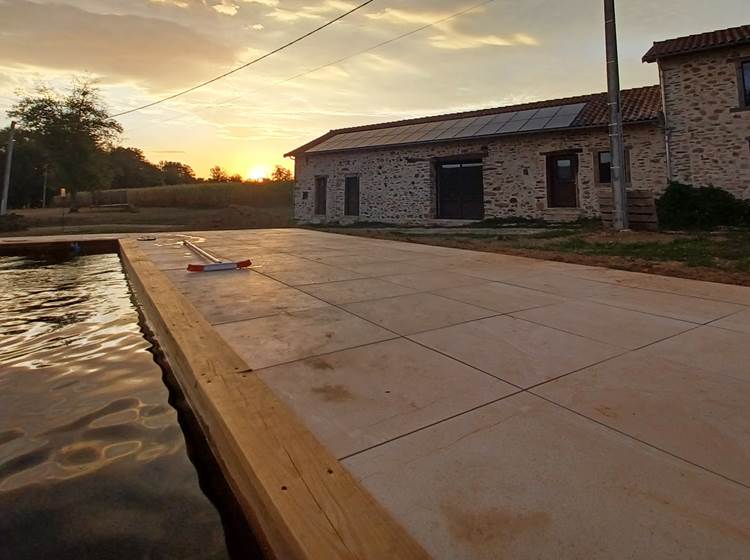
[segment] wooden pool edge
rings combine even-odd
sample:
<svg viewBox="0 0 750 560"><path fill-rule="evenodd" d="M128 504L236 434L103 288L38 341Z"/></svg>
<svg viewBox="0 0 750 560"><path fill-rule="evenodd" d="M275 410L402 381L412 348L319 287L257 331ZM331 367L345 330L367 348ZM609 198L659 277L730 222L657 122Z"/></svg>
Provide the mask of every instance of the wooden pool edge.
<svg viewBox="0 0 750 560"><path fill-rule="evenodd" d="M120 239L119 252L130 283L145 316L155 334L223 472L246 516L274 556L280 560L393 559L427 559L429 554L376 501L228 345L187 299L178 292L170 281L140 249L136 240Z"/></svg>

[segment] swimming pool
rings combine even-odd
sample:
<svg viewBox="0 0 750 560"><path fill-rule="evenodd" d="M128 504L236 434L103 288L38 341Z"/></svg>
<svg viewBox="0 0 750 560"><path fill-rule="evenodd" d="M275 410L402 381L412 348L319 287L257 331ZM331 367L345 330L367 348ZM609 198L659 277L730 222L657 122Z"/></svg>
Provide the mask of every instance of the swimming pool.
<svg viewBox="0 0 750 560"><path fill-rule="evenodd" d="M184 436L160 368L155 362L152 345L144 336L121 263L117 255L107 254L58 259L0 257L0 530L3 558L230 558L220 514L202 490L198 474L190 460ZM244 557L255 557L254 549L242 551Z"/></svg>

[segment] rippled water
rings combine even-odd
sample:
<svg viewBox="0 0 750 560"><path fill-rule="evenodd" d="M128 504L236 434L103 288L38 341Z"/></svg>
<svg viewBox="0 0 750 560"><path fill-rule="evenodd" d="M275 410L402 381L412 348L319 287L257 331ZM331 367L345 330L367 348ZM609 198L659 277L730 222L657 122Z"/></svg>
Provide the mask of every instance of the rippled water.
<svg viewBox="0 0 750 560"><path fill-rule="evenodd" d="M198 476L186 453L185 440L157 365L142 334L119 259L114 255L95 255L60 261L42 261L26 258L0 257L0 558L228 558L220 516L199 486Z"/></svg>

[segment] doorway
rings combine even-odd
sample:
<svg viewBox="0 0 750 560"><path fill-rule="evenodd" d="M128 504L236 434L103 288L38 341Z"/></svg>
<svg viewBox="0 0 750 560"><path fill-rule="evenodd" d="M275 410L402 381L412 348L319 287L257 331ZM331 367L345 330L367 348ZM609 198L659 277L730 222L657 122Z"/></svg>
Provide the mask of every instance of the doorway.
<svg viewBox="0 0 750 560"><path fill-rule="evenodd" d="M577 191L577 186L578 158L577 154L556 154L558 155L547 155L548 200L548 207L553 208L574 208L578 206Z"/></svg>
<svg viewBox="0 0 750 560"><path fill-rule="evenodd" d="M465 160L463 161L445 161L437 163L437 217L441 219L481 220L484 216L483 169L481 160Z"/></svg>

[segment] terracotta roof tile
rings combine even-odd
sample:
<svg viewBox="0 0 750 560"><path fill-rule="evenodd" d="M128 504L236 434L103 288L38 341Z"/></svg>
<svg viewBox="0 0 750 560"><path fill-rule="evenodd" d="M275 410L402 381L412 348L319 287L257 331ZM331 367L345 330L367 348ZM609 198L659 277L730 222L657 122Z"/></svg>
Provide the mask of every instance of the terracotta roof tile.
<svg viewBox="0 0 750 560"><path fill-rule="evenodd" d="M389 128L406 125L440 121L533 109L580 103L587 103L578 116L568 128L594 127L607 126L608 120L607 93L596 93L586 95L500 107L387 122L332 130L320 137L284 155L286 156L300 154L334 136L343 133ZM661 106L661 93L658 85L622 90L623 122L627 123L651 121L657 119ZM545 132L541 130L529 133Z"/></svg>
<svg viewBox="0 0 750 560"><path fill-rule="evenodd" d="M643 62L654 62L661 58L699 51L750 43L750 24L737 27L691 35L653 43L652 47L643 57Z"/></svg>

